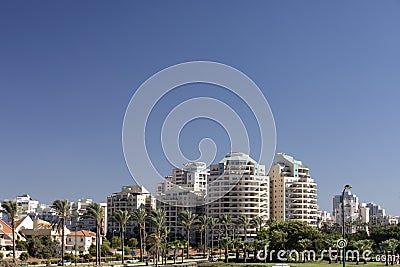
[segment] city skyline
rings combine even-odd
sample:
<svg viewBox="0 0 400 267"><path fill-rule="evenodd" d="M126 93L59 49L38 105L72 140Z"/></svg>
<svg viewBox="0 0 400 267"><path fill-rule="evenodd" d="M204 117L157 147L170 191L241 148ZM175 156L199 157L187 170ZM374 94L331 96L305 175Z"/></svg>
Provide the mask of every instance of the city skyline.
<svg viewBox="0 0 400 267"><path fill-rule="evenodd" d="M276 1L245 3L230 1L193 3L173 2L155 4L147 2L122 2L117 5L104 1L71 3L67 1L15 2L2 2L0 21L3 26L0 48L0 119L2 123L0 143L0 178L2 182L1 198L10 198L25 192L48 203L57 198L77 199L83 196L99 201L122 186L134 183L124 163L121 141L122 123L129 100L143 81L164 68L187 61L204 60L219 62L235 67L255 81L268 101L275 119L277 136L277 152L282 151L307 163L318 185L319 205L323 210L331 210L331 196L338 194L345 184L351 184L359 196L374 196L371 200L383 206L389 214L400 214L398 205L400 184L397 172L391 171L398 161L400 126L395 123L399 114L400 56L400 6L398 1L332 1L324 4L319 1L295 2ZM194 84L177 88L160 101L151 115L150 130L159 128L168 112L181 102L193 97L212 97L231 104L248 123L248 129L255 129L256 122L249 109L233 95L212 85ZM180 140L183 153L192 160L199 157L198 143L205 138L212 138L218 146L216 159L222 158L229 149L226 132L218 124L203 120L195 120L184 126ZM150 131L149 152L161 173L168 174L172 167L163 155L159 131ZM250 144L257 149L260 142L256 139Z"/></svg>
<svg viewBox="0 0 400 267"><path fill-rule="evenodd" d="M171 170L171 172L164 177L170 178L177 174L178 176L183 175L175 172L179 172L183 170L193 168L194 163L199 170L203 169L207 171L208 175L212 174L214 172L214 176L217 174L211 169L218 166L218 162L210 166L206 166L203 162L188 162L179 167ZM306 175L307 179L311 179L311 184L314 184L314 177L309 177L309 170L307 166L293 156L282 153L277 153L277 155L280 160L274 162L273 166L276 169L277 166L279 171L279 165L286 161L290 164L298 164L302 169L306 168ZM366 199L362 198L359 202L359 196L352 193L352 190L347 190L346 193L346 198L349 196L354 196L357 200L355 203L354 209L358 209L358 204L364 203L368 205L374 205L376 209L380 209L383 210L383 215L385 215L385 209L386 211L385 205L381 203L377 203L374 199ZM329 197L331 203L331 208L325 209L318 204L320 199L319 194L316 194L317 198L316 198L318 206L318 211L329 212L334 218L336 209L339 204L341 195L339 194L340 190L333 195ZM114 192L110 192L102 199L93 199L87 196L81 196L75 199L69 198L65 198L73 203L81 201L92 201L107 204L109 198L119 191L118 189ZM25 192L8 199L8 200L19 199L24 199L31 198L32 201L38 203L35 205L45 205L50 206L55 199L50 202L46 202L42 201L38 198L32 197L29 192ZM164 183L167 182L167 188L162 189L160 188L155 188L152 190L147 189L149 188L143 187L143 189L152 197L154 202L156 198L160 200L158 195L160 191L164 192L164 190L170 190L174 187L174 183L170 184L170 181L165 180ZM269 182L267 183L272 183L276 177L281 177L281 173L286 174L292 172L286 168L290 168L286 165L280 165L284 168L276 174L274 174L274 169L272 168L269 170L265 170ZM273 201L277 202L275 197L270 196L271 200L267 201L271 214L268 215L274 218L289 220L291 218L287 218L279 217L283 214L282 211L276 214L273 213L274 207ZM134 182L133 184L118 185L123 188L129 188L132 186L138 186ZM240 152L229 152L225 157L230 157L231 154L244 154ZM185 203L189 207L196 208L196 205ZM399 214L392 214L387 211L386 215L399 216ZM291 189L282 184L285 191ZM286 177L292 182L293 177ZM274 186L271 184L270 187L272 191ZM316 187L319 181L315 181L315 185ZM184 188L179 189L182 190L189 190ZM178 186L182 181L177 182ZM155 189L155 194L151 193ZM201 189L206 191L206 188ZM222 158L220 162L224 160ZM195 191L200 189L194 189ZM284 196L282 196L278 199L280 199ZM6 200L5 198L0 200ZM270 192L269 189L266 191ZM372 206L370 207L372 210Z"/></svg>

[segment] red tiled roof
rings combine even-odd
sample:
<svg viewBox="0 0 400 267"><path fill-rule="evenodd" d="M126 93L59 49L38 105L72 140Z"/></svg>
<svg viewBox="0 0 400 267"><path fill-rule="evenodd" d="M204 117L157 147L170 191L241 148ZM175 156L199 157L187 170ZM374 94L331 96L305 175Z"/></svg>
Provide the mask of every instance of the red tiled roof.
<svg viewBox="0 0 400 267"><path fill-rule="evenodd" d="M26 216L16 221L15 222L15 228L18 228L19 226L28 216Z"/></svg>
<svg viewBox="0 0 400 267"><path fill-rule="evenodd" d="M76 236L93 236L95 237L96 235L97 234L91 231L83 230L80 231L68 233L70 234L66 235L70 237L73 236L71 237Z"/></svg>
<svg viewBox="0 0 400 267"><path fill-rule="evenodd" d="M9 224L8 224L2 220L0 218L0 233L10 235L12 236L12 229Z"/></svg>

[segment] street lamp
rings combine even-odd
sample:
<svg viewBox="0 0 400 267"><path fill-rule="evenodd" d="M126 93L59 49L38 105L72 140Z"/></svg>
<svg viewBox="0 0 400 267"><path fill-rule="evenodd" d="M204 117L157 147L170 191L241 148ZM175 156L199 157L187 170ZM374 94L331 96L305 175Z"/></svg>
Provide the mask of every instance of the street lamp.
<svg viewBox="0 0 400 267"><path fill-rule="evenodd" d="M347 184L346 184L342 192L341 202L342 206L342 237L344 242L345 240L345 220L344 203L344 197L345 191L351 189L352 187L351 185ZM345 267L346 256L345 253L346 246L346 242L345 241L342 250L342 259L343 267Z"/></svg>

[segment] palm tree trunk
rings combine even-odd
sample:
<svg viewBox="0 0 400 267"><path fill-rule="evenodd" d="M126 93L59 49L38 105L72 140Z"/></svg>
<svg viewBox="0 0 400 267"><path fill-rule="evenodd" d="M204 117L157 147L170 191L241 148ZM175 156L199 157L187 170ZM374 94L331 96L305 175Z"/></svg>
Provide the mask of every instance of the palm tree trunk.
<svg viewBox="0 0 400 267"><path fill-rule="evenodd" d="M143 249L143 254L146 254L146 223L144 220L143 225L143 238L142 236L143 240L143 247L142 251Z"/></svg>
<svg viewBox="0 0 400 267"><path fill-rule="evenodd" d="M62 226L62 243L61 254L62 262L62 266L64 266L64 262L65 248L65 219L63 219L61 224Z"/></svg>
<svg viewBox="0 0 400 267"><path fill-rule="evenodd" d="M203 253L205 257L206 255L206 247L207 241L206 243L207 235L207 228L204 232L204 246Z"/></svg>
<svg viewBox="0 0 400 267"><path fill-rule="evenodd" d="M187 227L187 259L189 259L189 248L190 234L190 227Z"/></svg>
<svg viewBox="0 0 400 267"><path fill-rule="evenodd" d="M13 254L13 263L16 264L16 249L15 234L15 223L13 217L11 221L12 227L12 238Z"/></svg>
<svg viewBox="0 0 400 267"><path fill-rule="evenodd" d="M203 248L203 231L200 231L200 248Z"/></svg>
<svg viewBox="0 0 400 267"><path fill-rule="evenodd" d="M122 254L122 264L124 264L124 246L125 248L124 243L124 230L121 226L121 237L122 251L121 250Z"/></svg>
<svg viewBox="0 0 400 267"><path fill-rule="evenodd" d="M213 229L211 229L211 253L210 254L214 253L213 252L214 238Z"/></svg>
<svg viewBox="0 0 400 267"><path fill-rule="evenodd" d="M96 221L96 240L95 244L96 246L96 250L95 261L97 267L98 264L98 256L99 252L98 237L98 226Z"/></svg>
<svg viewBox="0 0 400 267"><path fill-rule="evenodd" d="M97 245L98 261L98 265L101 265L101 245L100 238L101 240L100 228L101 227L97 226L97 234L96 241Z"/></svg>
<svg viewBox="0 0 400 267"><path fill-rule="evenodd" d="M142 263L143 261L143 230L141 225L139 232L140 238L140 257Z"/></svg>

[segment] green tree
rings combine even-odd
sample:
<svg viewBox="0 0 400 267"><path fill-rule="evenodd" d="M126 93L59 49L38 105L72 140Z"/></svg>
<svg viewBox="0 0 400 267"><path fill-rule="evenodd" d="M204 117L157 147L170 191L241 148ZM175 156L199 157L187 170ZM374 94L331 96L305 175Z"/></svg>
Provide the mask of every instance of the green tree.
<svg viewBox="0 0 400 267"><path fill-rule="evenodd" d="M86 208L86 212L84 215L84 217L92 219L95 221L96 233L96 249L95 254L96 260L96 264L100 265L101 259L101 245L100 247L101 241L100 243L101 235L101 231L104 221L104 210L102 206L98 203L92 203Z"/></svg>
<svg viewBox="0 0 400 267"><path fill-rule="evenodd" d="M185 262L184 261L184 249L186 248L187 244L187 240L180 240L177 242L177 246L180 250L181 248L181 263Z"/></svg>
<svg viewBox="0 0 400 267"><path fill-rule="evenodd" d="M250 219L246 216L242 215L241 214L237 220L238 224L239 225L243 227L244 235L244 239L246 242L247 238L247 230L251 223Z"/></svg>
<svg viewBox="0 0 400 267"><path fill-rule="evenodd" d="M228 214L223 214L219 220L219 221L223 226L225 230L225 237L228 238L228 231L230 226L232 222L232 219L230 215Z"/></svg>
<svg viewBox="0 0 400 267"><path fill-rule="evenodd" d="M185 211L181 212L179 218L180 224L184 226L186 230L187 250L187 258L189 258L189 252L190 234L190 230L192 225L197 222L197 214L194 214L192 211L188 210L183 210Z"/></svg>
<svg viewBox="0 0 400 267"><path fill-rule="evenodd" d="M12 201L6 200L1 203L2 210L7 214L9 222L10 222L12 230L12 243L13 255L13 259L14 265L16 262L16 242L15 235L16 237L15 228L15 220L17 216L18 210L18 206L16 201Z"/></svg>
<svg viewBox="0 0 400 267"><path fill-rule="evenodd" d="M304 239L299 239L297 242L297 246L299 251L302 252L308 249L311 249L312 243L312 241L306 238L302 238ZM303 261L305 264L306 260L305 254L304 254L302 254L303 258Z"/></svg>
<svg viewBox="0 0 400 267"><path fill-rule="evenodd" d="M146 230L146 223L147 213L145 209L141 208L137 209L132 212L132 216L133 218L139 226L140 249L140 260L143 261L143 255L145 250Z"/></svg>
<svg viewBox="0 0 400 267"><path fill-rule="evenodd" d="M29 254L26 252L22 252L19 257L19 258L22 262L26 262L29 258Z"/></svg>
<svg viewBox="0 0 400 267"><path fill-rule="evenodd" d="M173 250L174 264L176 264L176 258L177 250L179 249L179 245L180 241L178 240L174 240L176 241L170 242L168 243L168 247Z"/></svg>
<svg viewBox="0 0 400 267"><path fill-rule="evenodd" d="M0 260L3 259L4 255L4 254L0 252Z"/></svg>
<svg viewBox="0 0 400 267"><path fill-rule="evenodd" d="M210 230L211 236L211 254L213 253L214 247L214 230L216 229L214 229L218 221L218 219L213 217L209 217L208 221L208 225L211 231Z"/></svg>
<svg viewBox="0 0 400 267"><path fill-rule="evenodd" d="M111 242L111 244L112 248L117 249L121 248L122 247L122 243L121 238L117 236L113 236Z"/></svg>
<svg viewBox="0 0 400 267"><path fill-rule="evenodd" d="M224 250L225 262L228 263L229 259L228 260L229 256L228 252L230 245L231 247L232 241L229 237L225 237L220 240L220 242L222 247L224 247Z"/></svg>
<svg viewBox="0 0 400 267"><path fill-rule="evenodd" d="M111 247L110 248L111 244L108 240L104 239L103 240L101 246L101 251L102 255L106 255L106 253L108 253L110 251Z"/></svg>
<svg viewBox="0 0 400 267"><path fill-rule="evenodd" d="M116 210L113 214L111 218L111 220L115 222L119 225L121 238L121 244L122 250L121 248L122 257L121 261L123 265L124 263L124 250L125 244L124 246L125 234L125 228L128 221L130 220L131 216L128 211L124 210L125 211L120 210Z"/></svg>
<svg viewBox="0 0 400 267"><path fill-rule="evenodd" d="M256 228L257 231L261 231L264 225L264 221L262 217L260 216L256 216L251 219L251 225L255 228Z"/></svg>
<svg viewBox="0 0 400 267"><path fill-rule="evenodd" d="M132 237L133 238L130 238L127 242L128 247L132 248L136 248L138 244L138 240L136 238Z"/></svg>
<svg viewBox="0 0 400 267"><path fill-rule="evenodd" d="M381 248L385 251L386 255L386 260L385 265L388 266L389 260L389 254L391 251L394 255L394 253L396 249L399 245L400 242L396 239L392 238L381 242L380 244ZM393 264L393 259L392 261L392 266ZM393 256L392 258L394 258Z"/></svg>
<svg viewBox="0 0 400 267"><path fill-rule="evenodd" d="M75 256L71 253L66 253L65 256L65 261L70 261L71 262L75 261Z"/></svg>
<svg viewBox="0 0 400 267"><path fill-rule="evenodd" d="M201 215L203 216L199 216L197 222L198 220L198 228L200 233L201 245L203 245L203 255L206 255L206 240L207 228L209 223L209 219L207 215ZM203 239L204 241L204 242L202 241ZM204 236L203 234L204 232Z"/></svg>
<svg viewBox="0 0 400 267"><path fill-rule="evenodd" d="M165 238L167 238L162 235L167 231L163 229L166 221L166 214L165 210L161 209L155 209L157 210L153 210L149 217L151 221L155 228L155 231L148 236L145 242L149 244L154 255L156 255L156 265L158 265L158 262L160 253L160 249L162 245Z"/></svg>
<svg viewBox="0 0 400 267"><path fill-rule="evenodd" d="M28 237L26 243L26 248L30 256L36 258L42 258L46 259L53 258L60 254L61 248L59 242L55 240L50 240L52 239L48 236L40 236L42 237L35 236L31 236L33 237Z"/></svg>
<svg viewBox="0 0 400 267"><path fill-rule="evenodd" d="M149 235L146 241L150 246L150 250L155 256L155 263L157 267L158 265L158 263L160 254L160 250L162 246L165 241L166 237L168 234L168 229L164 226L160 226L157 231L154 232Z"/></svg>
<svg viewBox="0 0 400 267"><path fill-rule="evenodd" d="M62 237L61 246L61 262L63 267L64 265L65 245L65 234L66 222L67 220L70 216L71 207L70 203L68 199L64 199L66 200L55 200L51 206L55 211L58 219L53 223L53 227L54 227L59 231L61 228L61 239Z"/></svg>

